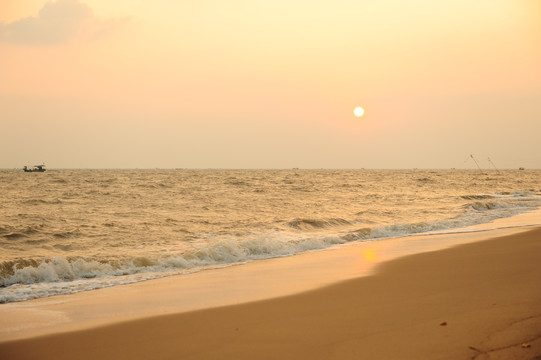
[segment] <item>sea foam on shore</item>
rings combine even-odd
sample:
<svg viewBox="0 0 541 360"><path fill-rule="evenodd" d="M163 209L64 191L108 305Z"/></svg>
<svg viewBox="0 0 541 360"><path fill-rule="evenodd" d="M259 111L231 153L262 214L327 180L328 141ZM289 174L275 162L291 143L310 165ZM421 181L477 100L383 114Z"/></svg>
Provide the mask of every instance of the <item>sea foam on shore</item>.
<svg viewBox="0 0 541 360"><path fill-rule="evenodd" d="M0 246L3 256L0 265L0 302L19 301L125 284L168 276L226 267L264 259L287 256L353 242L379 241L386 238L438 231L456 232L463 228L530 211L541 205L541 198L538 180L541 173L534 171L508 171L483 174L465 171L348 171L344 170L282 171L259 170L247 171L103 171L50 171L36 178L13 172L0 172L6 205L0 211Z"/></svg>

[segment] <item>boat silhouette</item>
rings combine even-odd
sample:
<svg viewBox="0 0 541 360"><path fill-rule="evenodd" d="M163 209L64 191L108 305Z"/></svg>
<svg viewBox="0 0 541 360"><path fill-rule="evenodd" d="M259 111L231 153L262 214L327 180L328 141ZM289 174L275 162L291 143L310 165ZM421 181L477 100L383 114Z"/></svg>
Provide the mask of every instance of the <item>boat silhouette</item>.
<svg viewBox="0 0 541 360"><path fill-rule="evenodd" d="M23 171L26 172L44 172L46 171L45 166L44 164L40 165L35 165L31 168L29 168L26 166L24 166Z"/></svg>

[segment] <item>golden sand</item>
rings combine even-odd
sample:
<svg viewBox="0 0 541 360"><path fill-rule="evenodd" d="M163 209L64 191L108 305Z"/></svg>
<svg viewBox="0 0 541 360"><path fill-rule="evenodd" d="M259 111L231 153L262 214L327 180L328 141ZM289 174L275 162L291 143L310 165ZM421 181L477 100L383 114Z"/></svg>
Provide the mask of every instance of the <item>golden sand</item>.
<svg viewBox="0 0 541 360"><path fill-rule="evenodd" d="M408 256L383 264L375 275L345 281L299 294L222 307L122 321L118 320L107 325L83 328L78 330L0 342L0 359L283 359L541 359L541 227L529 231L434 252ZM129 296L111 306L130 306Z"/></svg>

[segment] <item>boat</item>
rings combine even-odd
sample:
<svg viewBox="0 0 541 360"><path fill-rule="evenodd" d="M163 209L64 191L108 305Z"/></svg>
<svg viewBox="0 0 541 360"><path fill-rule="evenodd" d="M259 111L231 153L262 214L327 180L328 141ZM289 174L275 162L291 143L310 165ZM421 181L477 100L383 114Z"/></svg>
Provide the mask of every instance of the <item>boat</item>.
<svg viewBox="0 0 541 360"><path fill-rule="evenodd" d="M45 166L44 164L40 165L35 165L31 168L29 168L26 166L23 167L23 171L26 172L44 172L46 171Z"/></svg>

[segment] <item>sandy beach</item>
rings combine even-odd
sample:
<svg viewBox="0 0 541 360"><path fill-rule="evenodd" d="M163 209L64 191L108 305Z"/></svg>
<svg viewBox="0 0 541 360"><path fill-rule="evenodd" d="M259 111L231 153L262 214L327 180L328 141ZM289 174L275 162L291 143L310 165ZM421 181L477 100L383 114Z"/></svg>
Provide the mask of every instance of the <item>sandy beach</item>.
<svg viewBox="0 0 541 360"><path fill-rule="evenodd" d="M541 1L402 1L214 1L0 0L0 251L0 360L405 360L541 360L541 70Z"/></svg>
<svg viewBox="0 0 541 360"><path fill-rule="evenodd" d="M248 359L535 359L541 358L541 289L539 282L541 271L541 227L513 230L513 234L432 252L412 255L383 263L374 275L355 278L297 294L238 304L177 313L162 309L163 316L151 311L123 320L122 316L112 316L104 323L79 321L79 327L57 327L37 336L21 330L17 340L4 336L0 346L0 358L5 359ZM58 308L72 307L74 312L99 312L100 305L106 313L115 314L122 307L130 307L130 286L102 290L115 291L115 296L106 299L109 305L100 304L100 291L65 296L70 299L77 295L89 298L88 303L66 302L60 297L52 298ZM151 288L156 282L150 281L138 286ZM147 308L158 306L151 301L147 299ZM13 310L14 317L22 315Z"/></svg>

